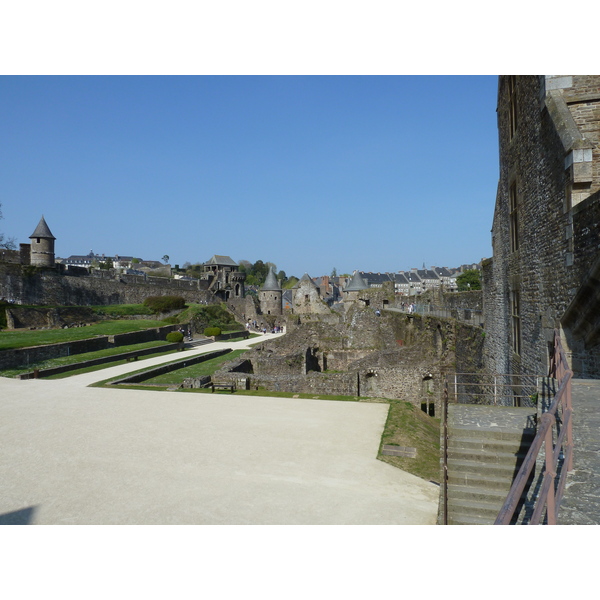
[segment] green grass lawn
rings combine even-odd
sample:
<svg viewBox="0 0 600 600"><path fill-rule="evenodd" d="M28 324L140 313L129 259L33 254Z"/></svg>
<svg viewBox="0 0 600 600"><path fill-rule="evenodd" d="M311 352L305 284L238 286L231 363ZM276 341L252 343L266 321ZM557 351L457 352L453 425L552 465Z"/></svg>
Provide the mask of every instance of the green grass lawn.
<svg viewBox="0 0 600 600"><path fill-rule="evenodd" d="M145 320L126 320L104 321L89 326L64 329L0 331L0 350L11 349L73 341L95 337L101 335L113 335L137 331L164 326L164 321L143 319Z"/></svg>
<svg viewBox="0 0 600 600"><path fill-rule="evenodd" d="M119 304L121 305L95 306L91 307L94 312L99 315L105 315L117 317L125 316L144 315L153 315L151 309L143 304Z"/></svg>
<svg viewBox="0 0 600 600"><path fill-rule="evenodd" d="M429 416L409 402L398 400L388 400L390 408L381 441L381 445L396 445L406 447L413 447L417 449L417 457L413 458L379 455L379 459L394 466L427 480L440 482L440 419Z"/></svg>

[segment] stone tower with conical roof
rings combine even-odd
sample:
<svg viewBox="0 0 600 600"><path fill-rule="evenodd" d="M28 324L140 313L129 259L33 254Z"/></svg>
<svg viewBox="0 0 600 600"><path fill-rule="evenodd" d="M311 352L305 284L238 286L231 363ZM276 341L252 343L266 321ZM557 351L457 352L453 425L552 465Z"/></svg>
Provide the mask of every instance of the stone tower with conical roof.
<svg viewBox="0 0 600 600"><path fill-rule="evenodd" d="M55 261L54 244L56 239L51 232L43 216L42 217L36 228L30 237L31 241L30 261L32 266L47 267L55 267Z"/></svg>
<svg viewBox="0 0 600 600"><path fill-rule="evenodd" d="M369 287L364 280L358 271L355 271L353 277L343 291L344 295L344 301L353 301L358 300L361 293L369 289Z"/></svg>
<svg viewBox="0 0 600 600"><path fill-rule="evenodd" d="M259 291L259 299L261 311L264 315L282 315L282 289L277 279L272 267L271 267L267 276L265 282Z"/></svg>

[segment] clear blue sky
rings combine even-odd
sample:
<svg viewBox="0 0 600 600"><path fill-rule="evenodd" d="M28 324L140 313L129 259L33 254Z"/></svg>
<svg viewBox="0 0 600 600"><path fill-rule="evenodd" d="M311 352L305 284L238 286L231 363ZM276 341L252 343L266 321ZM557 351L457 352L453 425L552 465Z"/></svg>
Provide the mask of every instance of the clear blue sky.
<svg viewBox="0 0 600 600"><path fill-rule="evenodd" d="M498 174L496 110L497 76L2 76L0 82L0 198L4 218L0 231L25 243L43 214L56 239L56 254L62 257L93 252L159 259L167 253L172 264L204 262L214 254L230 255L234 260L271 261L288 274L318 276L333 271L395 271L424 265L457 266L491 256L490 233Z"/></svg>

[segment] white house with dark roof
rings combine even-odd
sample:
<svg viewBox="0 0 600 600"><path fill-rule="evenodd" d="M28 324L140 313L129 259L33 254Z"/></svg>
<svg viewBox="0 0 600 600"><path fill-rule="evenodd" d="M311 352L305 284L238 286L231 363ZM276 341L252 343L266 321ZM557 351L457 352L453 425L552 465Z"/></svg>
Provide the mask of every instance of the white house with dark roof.
<svg viewBox="0 0 600 600"><path fill-rule="evenodd" d="M439 278L443 287L443 291L457 291L456 275L450 272L449 268L443 267L438 267L432 266L431 268L436 274Z"/></svg>
<svg viewBox="0 0 600 600"><path fill-rule="evenodd" d="M417 269L413 269L410 271L400 271L399 274L404 276L408 283L406 296L414 296L422 293L423 289L423 284L418 274Z"/></svg>

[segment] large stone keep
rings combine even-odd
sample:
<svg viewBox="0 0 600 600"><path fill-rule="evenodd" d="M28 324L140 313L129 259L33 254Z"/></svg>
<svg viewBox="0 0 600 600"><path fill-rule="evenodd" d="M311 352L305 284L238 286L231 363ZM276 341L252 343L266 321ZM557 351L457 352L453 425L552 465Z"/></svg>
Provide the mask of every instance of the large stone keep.
<svg viewBox="0 0 600 600"><path fill-rule="evenodd" d="M488 367L498 373L547 374L555 328L560 331L576 376L600 377L600 76L503 76L499 78L497 115L499 136L500 172L492 230L493 257L483 262L486 339L485 356Z"/></svg>

